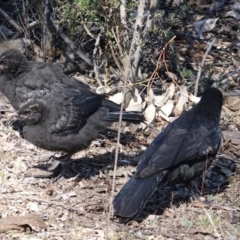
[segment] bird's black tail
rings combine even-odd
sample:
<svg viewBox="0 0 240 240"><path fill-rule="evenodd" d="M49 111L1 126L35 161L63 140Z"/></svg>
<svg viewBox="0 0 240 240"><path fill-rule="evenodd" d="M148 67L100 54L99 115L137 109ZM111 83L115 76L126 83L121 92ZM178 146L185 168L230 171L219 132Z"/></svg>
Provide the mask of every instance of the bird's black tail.
<svg viewBox="0 0 240 240"><path fill-rule="evenodd" d="M135 217L142 209L156 190L159 182L161 181L164 176L162 176L159 173L145 178L135 178L135 176L132 177L123 187L117 195L113 201L114 213L114 214L127 220L129 220Z"/></svg>
<svg viewBox="0 0 240 240"><path fill-rule="evenodd" d="M102 102L102 106L107 108L111 111L120 111L121 107L120 105L107 99L103 99Z"/></svg>
<svg viewBox="0 0 240 240"><path fill-rule="evenodd" d="M143 117L142 113L136 112L131 112L123 111L122 116L122 120L125 121L140 123L138 122L144 122L144 115ZM118 121L120 116L120 112L109 112L107 116L106 117L107 120L110 121L114 121L112 122Z"/></svg>
<svg viewBox="0 0 240 240"><path fill-rule="evenodd" d="M109 100L105 99L102 102L102 106L107 108L110 110L107 116L105 116L105 120L109 121L113 121L114 122L119 120L121 107L117 104ZM139 112L130 112L123 110L122 116L122 120L125 121L140 123L138 122L144 122L144 116Z"/></svg>

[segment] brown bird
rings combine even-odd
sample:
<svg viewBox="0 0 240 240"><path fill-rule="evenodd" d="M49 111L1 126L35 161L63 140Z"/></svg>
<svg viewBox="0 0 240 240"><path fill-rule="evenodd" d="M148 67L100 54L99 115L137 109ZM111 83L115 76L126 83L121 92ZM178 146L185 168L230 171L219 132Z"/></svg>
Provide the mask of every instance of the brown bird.
<svg viewBox="0 0 240 240"><path fill-rule="evenodd" d="M116 215L125 219L126 221L135 217L140 212L159 185L184 183L187 187L190 181L202 174L211 164L219 149L221 141L221 131L219 125L221 109L223 101L222 93L217 88L210 88L204 91L200 102L188 112L184 113L177 119L168 125L152 142L141 157L137 167L136 172L126 184L122 188L113 201L114 210Z"/></svg>

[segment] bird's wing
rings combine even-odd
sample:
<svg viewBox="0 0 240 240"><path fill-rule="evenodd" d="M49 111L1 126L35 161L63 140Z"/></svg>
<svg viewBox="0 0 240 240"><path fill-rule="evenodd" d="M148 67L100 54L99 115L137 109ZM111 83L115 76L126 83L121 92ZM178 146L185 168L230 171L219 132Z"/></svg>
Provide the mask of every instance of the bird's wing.
<svg viewBox="0 0 240 240"><path fill-rule="evenodd" d="M29 71L26 72L17 79L15 88L18 106L18 108L33 100L40 100L44 102L49 114L46 118L49 119L50 131L52 134L61 135L66 135L70 133L77 132L84 126L88 117L100 107L104 97L102 95L98 95L91 91L88 86L74 79L72 79L67 76L56 66L50 64L35 62L29 62Z"/></svg>
<svg viewBox="0 0 240 240"><path fill-rule="evenodd" d="M75 79L70 78L64 74L58 66L48 63L32 62L28 62L28 72L27 70L14 81L15 87L15 94L19 99L20 105L24 104L32 100L42 99L46 97L49 98L55 92L61 92L64 87L69 89L65 91L76 92L78 88L80 91L87 90L91 91L88 86ZM70 88L68 85L72 85L72 91Z"/></svg>
<svg viewBox="0 0 240 240"><path fill-rule="evenodd" d="M51 97L47 98L47 101L49 105L49 111L52 116L51 121L51 125L50 130L52 134L61 135L66 135L70 133L75 133L79 131L85 124L89 116L93 113L98 110L101 104L103 97L102 95L98 95L85 88L75 88L65 83L61 83L57 85L59 88L52 93L51 92Z"/></svg>
<svg viewBox="0 0 240 240"><path fill-rule="evenodd" d="M220 129L217 124L212 122L208 122L208 127L204 126L204 124L200 124L197 128L185 129L178 128L177 126L173 126L165 131L158 135L150 145L141 158L137 168L137 176L142 177L146 177L151 175L159 171L170 168L179 164L187 163L192 160L201 159L206 159L207 156L215 156L219 148L221 140L221 133Z"/></svg>
<svg viewBox="0 0 240 240"><path fill-rule="evenodd" d="M15 95L17 99L18 97L18 103L19 107L33 100L36 100L43 99L51 94L51 88L54 86L46 82L42 82L26 81L22 84L20 84L20 81L18 82L15 88Z"/></svg>

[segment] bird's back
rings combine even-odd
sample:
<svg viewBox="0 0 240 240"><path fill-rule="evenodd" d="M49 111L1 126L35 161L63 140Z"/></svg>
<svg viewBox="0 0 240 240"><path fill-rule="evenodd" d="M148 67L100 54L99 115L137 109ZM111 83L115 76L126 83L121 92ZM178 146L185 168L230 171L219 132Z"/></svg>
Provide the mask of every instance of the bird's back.
<svg viewBox="0 0 240 240"><path fill-rule="evenodd" d="M113 202L115 214L126 219L130 219L137 215L145 205L156 189L159 184L185 183L189 184L191 180L203 173L209 166L219 150L221 139L221 131L219 125L222 102L222 96L221 91L211 88L205 91L200 102L193 108L189 111L183 114L177 119L166 127L153 141L146 150L141 157L137 167L136 172L128 182L123 187L117 195Z"/></svg>

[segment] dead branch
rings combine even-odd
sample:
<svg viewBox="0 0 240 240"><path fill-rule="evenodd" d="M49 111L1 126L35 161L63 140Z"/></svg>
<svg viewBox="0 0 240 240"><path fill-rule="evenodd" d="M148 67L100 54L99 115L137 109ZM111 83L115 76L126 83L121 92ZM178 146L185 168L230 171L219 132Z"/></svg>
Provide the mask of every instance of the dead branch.
<svg viewBox="0 0 240 240"><path fill-rule="evenodd" d="M84 53L75 46L74 42L72 42L62 30L59 25L55 22L54 21L52 17L51 16L51 20L56 30L65 42L69 45L72 50L76 52L78 56L91 66L93 66L92 62L89 58L84 55Z"/></svg>
<svg viewBox="0 0 240 240"><path fill-rule="evenodd" d="M152 27L152 21L156 10L157 4L157 0L151 0L150 7L150 14L149 14L146 22L146 26L144 32L144 37L147 33L148 34Z"/></svg>
<svg viewBox="0 0 240 240"><path fill-rule="evenodd" d="M130 74L130 79L133 80L133 78L136 74L138 65L140 58L140 51L142 47L141 46L143 42L142 34L142 30L141 30L143 26L144 16L145 0L142 0L139 2L137 15L136 20L134 27L133 40L132 38L131 48L132 48L131 52L129 51L130 58L134 57L133 58L133 62Z"/></svg>
<svg viewBox="0 0 240 240"><path fill-rule="evenodd" d="M123 44L125 51L128 49L129 41L129 39L127 29L127 23L126 6L126 0L121 0L120 11L121 24L122 26L123 32L122 30L123 38ZM126 54L126 52L124 53ZM124 66L125 68L125 65Z"/></svg>
<svg viewBox="0 0 240 240"><path fill-rule="evenodd" d="M97 58L97 50L99 46L100 41L103 29L101 27L101 29L97 37L96 39L95 37L95 44L93 52L93 65L94 69L95 77L97 81L99 86L103 86L103 85L99 77L99 66L98 68L96 60Z"/></svg>
<svg viewBox="0 0 240 240"><path fill-rule="evenodd" d="M4 11L0 8L0 14L14 27L17 31L22 32L23 30L9 15Z"/></svg>
<svg viewBox="0 0 240 240"><path fill-rule="evenodd" d="M117 58L113 48L113 46L110 42L110 50L115 63L117 66L120 72L121 70L122 72L122 68L120 64L120 63Z"/></svg>

